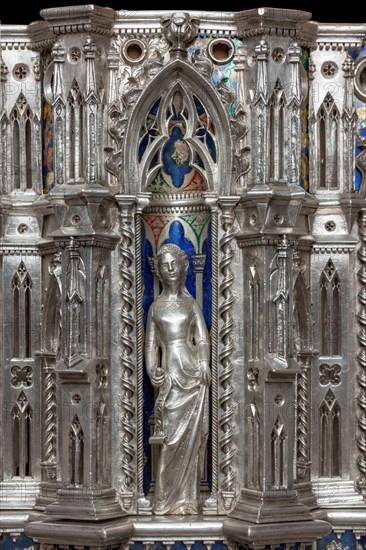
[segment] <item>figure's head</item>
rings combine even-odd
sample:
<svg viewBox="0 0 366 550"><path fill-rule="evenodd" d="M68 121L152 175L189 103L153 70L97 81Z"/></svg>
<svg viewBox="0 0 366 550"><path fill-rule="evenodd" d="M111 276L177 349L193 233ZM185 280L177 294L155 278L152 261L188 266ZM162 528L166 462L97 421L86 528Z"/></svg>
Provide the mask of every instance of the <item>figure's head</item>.
<svg viewBox="0 0 366 550"><path fill-rule="evenodd" d="M176 245L174 244L166 244L161 247L155 258L155 271L162 283L178 282L183 286L186 280L188 268L188 258L185 252Z"/></svg>

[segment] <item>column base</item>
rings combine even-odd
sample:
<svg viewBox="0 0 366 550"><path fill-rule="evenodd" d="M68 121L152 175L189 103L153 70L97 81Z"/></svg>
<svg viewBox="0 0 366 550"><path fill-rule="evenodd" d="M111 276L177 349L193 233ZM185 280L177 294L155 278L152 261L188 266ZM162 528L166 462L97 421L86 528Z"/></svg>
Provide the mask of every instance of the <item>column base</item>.
<svg viewBox="0 0 366 550"><path fill-rule="evenodd" d="M317 504L315 496L312 490L312 485L310 481L306 481L304 482L300 482L295 485L296 489L298 493L298 498L301 503L311 510L317 509Z"/></svg>
<svg viewBox="0 0 366 550"><path fill-rule="evenodd" d="M98 521L110 519L125 515L116 499L116 492L112 489L107 489L93 490L82 487L79 488L71 487L57 490L57 501L47 506L44 512L48 515L56 516L58 519L75 520L91 520Z"/></svg>
<svg viewBox="0 0 366 550"><path fill-rule="evenodd" d="M291 521L291 515L289 515L286 522L281 524L277 523L255 524L233 518L229 518L224 521L224 534L227 538L235 540L237 543L246 545L253 549L262 549L267 545L275 546L285 544L288 548L300 542L301 544L312 543L316 540L330 533L332 529L331 525L327 522L318 520L300 521Z"/></svg>
<svg viewBox="0 0 366 550"><path fill-rule="evenodd" d="M247 489L243 489L240 498L233 509L228 515L229 517L260 524L266 523L295 522L313 519L310 512L303 504L298 501L297 491L291 490L278 490L263 492Z"/></svg>

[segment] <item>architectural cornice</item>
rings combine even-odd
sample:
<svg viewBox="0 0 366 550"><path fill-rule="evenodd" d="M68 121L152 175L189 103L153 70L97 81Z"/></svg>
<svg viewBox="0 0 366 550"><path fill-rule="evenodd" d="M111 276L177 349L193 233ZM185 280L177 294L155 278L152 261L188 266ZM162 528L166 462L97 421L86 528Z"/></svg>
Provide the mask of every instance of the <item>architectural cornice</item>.
<svg viewBox="0 0 366 550"><path fill-rule="evenodd" d="M161 16L171 14L173 10L162 10L158 11L148 10L131 11L127 10L119 10L117 14L115 25L115 29L123 33L142 34L161 34L161 23L160 25ZM192 17L196 17L200 20L199 33L205 33L209 35L225 35L236 34L235 14L232 12L213 12L193 10L187 10Z"/></svg>
<svg viewBox="0 0 366 550"><path fill-rule="evenodd" d="M56 34L76 33L85 32L91 32L109 35L113 34L112 28L115 18L116 13L113 9L98 6L91 4L90 5L74 6L68 6L53 8L48 8L41 11L40 14L49 24L52 30Z"/></svg>
<svg viewBox="0 0 366 550"><path fill-rule="evenodd" d="M28 26L24 25L1 25L1 46L2 50L10 49L19 50L23 50L30 47L30 40L28 32Z"/></svg>
<svg viewBox="0 0 366 550"><path fill-rule="evenodd" d="M317 23L318 30L317 45L318 49L323 50L343 51L348 48L360 48L365 41L366 37L366 24L346 24L324 23Z"/></svg>
<svg viewBox="0 0 366 550"><path fill-rule="evenodd" d="M259 8L242 11L235 13L235 21L238 34L242 36L246 36L265 35L265 34L287 36L295 38L301 38L301 33L302 27L311 19L311 13L298 10L270 8Z"/></svg>

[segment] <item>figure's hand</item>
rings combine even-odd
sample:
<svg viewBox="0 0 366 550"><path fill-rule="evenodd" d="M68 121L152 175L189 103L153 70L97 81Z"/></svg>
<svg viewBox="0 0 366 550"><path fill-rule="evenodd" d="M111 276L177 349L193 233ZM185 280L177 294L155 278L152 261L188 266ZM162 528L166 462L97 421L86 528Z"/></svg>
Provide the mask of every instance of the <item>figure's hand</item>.
<svg viewBox="0 0 366 550"><path fill-rule="evenodd" d="M156 387L162 386L165 380L165 374L164 370L159 367L152 372L151 379L152 384Z"/></svg>
<svg viewBox="0 0 366 550"><path fill-rule="evenodd" d="M201 376L203 381L205 385L210 385L211 381L211 371L209 365L209 361L205 360L203 360L199 362L199 364L201 372Z"/></svg>

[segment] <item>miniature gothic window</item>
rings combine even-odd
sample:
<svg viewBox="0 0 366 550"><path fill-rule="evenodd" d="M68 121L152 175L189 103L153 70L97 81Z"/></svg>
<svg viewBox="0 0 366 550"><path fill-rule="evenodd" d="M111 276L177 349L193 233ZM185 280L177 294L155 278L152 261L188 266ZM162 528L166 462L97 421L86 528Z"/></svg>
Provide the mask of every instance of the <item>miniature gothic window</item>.
<svg viewBox="0 0 366 550"><path fill-rule="evenodd" d="M77 415L75 415L69 431L69 473L70 483L77 486L83 484L84 476L84 435L80 421Z"/></svg>
<svg viewBox="0 0 366 550"><path fill-rule="evenodd" d="M106 316L106 311L108 296L108 281L105 276L105 267L101 261L98 267L95 283L96 301L97 314L96 321L96 352L97 356L104 356L106 353L106 336L105 329L107 321Z"/></svg>
<svg viewBox="0 0 366 550"><path fill-rule="evenodd" d="M319 189L330 189L338 187L338 143L339 139L338 132L339 113L333 98L328 92L318 112L319 149Z"/></svg>
<svg viewBox="0 0 366 550"><path fill-rule="evenodd" d="M21 392L12 410L12 446L13 468L12 467L13 477L23 478L32 476L32 421L33 411L24 392Z"/></svg>
<svg viewBox="0 0 366 550"><path fill-rule="evenodd" d="M250 321L250 339L249 337L250 346L249 357L253 360L257 359L259 355L259 331L260 299L260 284L257 270L255 264L250 267L249 293Z"/></svg>
<svg viewBox="0 0 366 550"><path fill-rule="evenodd" d="M7 183L7 158L8 149L7 145L8 139L8 123L7 118L5 114L1 118L1 143L2 145L0 153L0 180L2 183L2 190L5 191Z"/></svg>
<svg viewBox="0 0 366 550"><path fill-rule="evenodd" d="M331 477L341 476L341 449L342 445L340 429L341 411L340 407L331 389L329 389L323 401L320 406L319 412L320 428L320 476Z"/></svg>
<svg viewBox="0 0 366 550"><path fill-rule="evenodd" d="M309 322L310 314L309 310L308 291L304 276L301 272L297 278L294 287L294 313L293 336L293 349L298 352L309 349L310 345L310 331Z"/></svg>
<svg viewBox="0 0 366 550"><path fill-rule="evenodd" d="M338 274L331 259L329 259L325 268L322 273L320 278L321 300L320 323L320 350L322 356L338 356L341 352L341 336L340 332L341 326L340 297L340 279Z"/></svg>
<svg viewBox="0 0 366 550"><path fill-rule="evenodd" d="M145 188L149 191L161 193L184 191L192 191L207 190L208 182L217 162L217 142L215 125L203 102L199 98L180 86L176 86L173 90L169 90L165 95L155 101L149 111L141 127L141 136L138 149L138 159L143 168L147 184Z"/></svg>
<svg viewBox="0 0 366 550"><path fill-rule="evenodd" d="M32 186L32 140L31 117L31 113L28 108L26 112L25 127L25 151L26 163L25 161L26 169L26 188L31 190Z"/></svg>
<svg viewBox="0 0 366 550"><path fill-rule="evenodd" d="M13 357L31 357L32 353L32 326L31 319L32 281L24 263L21 262L12 280L13 300Z"/></svg>
<svg viewBox="0 0 366 550"><path fill-rule="evenodd" d="M74 80L68 98L68 133L69 137L68 166L68 177L72 180L77 180L82 178L84 174L83 161L83 98L76 80Z"/></svg>
<svg viewBox="0 0 366 550"><path fill-rule="evenodd" d="M271 438L271 462L272 468L271 475L272 487L276 489L285 488L287 487L287 435L284 428L284 423L281 417L278 416L273 428Z"/></svg>
<svg viewBox="0 0 366 550"><path fill-rule="evenodd" d="M33 188L34 180L34 165L33 152L34 148L33 125L36 123L31 110L27 103L25 96L21 93L18 98L10 116L12 127L12 133L13 143L12 148L13 156L12 160L13 170L13 185L14 189L20 189L23 191Z"/></svg>
<svg viewBox="0 0 366 550"><path fill-rule="evenodd" d="M270 99L269 120L269 127L270 137L269 144L270 148L269 169L269 178L276 181L283 179L283 158L284 136L284 114L285 102L283 90L281 82L277 80L273 93Z"/></svg>
<svg viewBox="0 0 366 550"><path fill-rule="evenodd" d="M18 114L16 110L14 110L12 120L13 118L13 165L14 189L20 189L20 166L21 162L20 153L20 131L19 127Z"/></svg>
<svg viewBox="0 0 366 550"><path fill-rule="evenodd" d="M249 464L248 483L249 487L255 490L259 490L260 486L260 466L259 462L260 450L260 422L257 407L255 403L251 403L248 412L248 420L250 439L249 454L250 452Z"/></svg>
<svg viewBox="0 0 366 550"><path fill-rule="evenodd" d="M107 451L108 449L107 443L105 439L107 418L107 413L106 406L104 402L99 402L96 414L96 440L97 444L96 471L96 479L97 483L104 483L108 481Z"/></svg>

